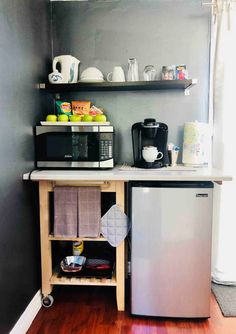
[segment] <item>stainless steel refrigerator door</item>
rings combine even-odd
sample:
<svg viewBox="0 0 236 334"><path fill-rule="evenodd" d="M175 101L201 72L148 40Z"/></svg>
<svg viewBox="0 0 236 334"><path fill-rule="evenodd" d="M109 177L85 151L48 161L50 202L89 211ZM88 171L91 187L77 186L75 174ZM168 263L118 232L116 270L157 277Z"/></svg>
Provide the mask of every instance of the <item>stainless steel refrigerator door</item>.
<svg viewBox="0 0 236 334"><path fill-rule="evenodd" d="M210 301L211 265L211 236L212 214L212 189L206 188L134 188L132 190L132 239L131 262L131 313L138 315L177 317L210 317L209 305Z"/></svg>

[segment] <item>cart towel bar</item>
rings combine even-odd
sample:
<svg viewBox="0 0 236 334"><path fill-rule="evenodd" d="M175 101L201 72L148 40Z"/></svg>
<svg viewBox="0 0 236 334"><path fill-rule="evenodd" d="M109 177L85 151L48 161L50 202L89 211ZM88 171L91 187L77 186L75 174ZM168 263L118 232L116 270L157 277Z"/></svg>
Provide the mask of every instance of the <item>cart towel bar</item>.
<svg viewBox="0 0 236 334"><path fill-rule="evenodd" d="M71 186L86 186L90 187L95 186L100 186L104 188L105 187L110 187L111 183L108 181L89 181L91 180L85 181L87 180L83 181L79 180L81 181L73 181L73 183L74 185ZM53 183L54 189L57 186L62 186L71 185L71 182L69 181L57 181Z"/></svg>

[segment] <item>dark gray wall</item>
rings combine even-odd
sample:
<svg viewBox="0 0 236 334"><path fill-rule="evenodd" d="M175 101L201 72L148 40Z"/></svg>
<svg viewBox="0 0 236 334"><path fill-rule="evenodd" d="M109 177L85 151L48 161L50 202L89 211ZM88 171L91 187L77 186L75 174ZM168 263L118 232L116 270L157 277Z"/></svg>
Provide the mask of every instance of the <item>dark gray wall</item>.
<svg viewBox="0 0 236 334"><path fill-rule="evenodd" d="M36 88L36 84L44 79L48 71L46 65L50 56L50 5L49 0L1 0L0 5L0 101L1 109L0 132L0 261L0 334L9 333L9 332L37 291L40 287L39 263L39 238L36 206L33 197L36 193L33 185L22 181L23 173L32 169L34 157L32 131L32 127L41 117L41 113L44 108L44 99Z"/></svg>
<svg viewBox="0 0 236 334"><path fill-rule="evenodd" d="M183 123L196 119L203 121L207 120L208 98L209 44L210 37L209 28L210 16L208 11L202 8L200 0L123 0L110 2L92 1L86 2L53 2L53 33L54 55L65 54L72 54L81 60L80 72L88 66L97 66L106 75L114 65L121 65L127 70L127 58L134 56L139 60L140 75L145 64L154 64L159 71L162 65L182 63L186 63L191 77L199 78L199 84L193 88L189 97L185 97L182 92L158 92L82 93L72 97L90 99L107 110L108 117L115 126L118 136L118 151L120 160L131 161L130 127L133 123L151 116L168 124L170 129L169 140L181 143ZM22 174L33 167L33 151L32 126L47 113L47 94L43 96L36 88L36 82L45 81L50 70L46 65L50 56L50 9L49 0L1 0L0 5L0 92L1 110L0 133L0 230L0 333L8 333L40 286L39 269L39 248L37 210L33 197L36 193L34 185L22 182Z"/></svg>
<svg viewBox="0 0 236 334"><path fill-rule="evenodd" d="M209 9L203 8L200 0L138 0L92 1L85 2L53 2L53 50L54 56L62 54L71 54L81 60L80 72L88 66L97 66L105 75L111 71L114 65L121 65L127 73L127 61L129 57L136 57L139 63L140 76L145 65L153 63L160 73L162 65L179 64L186 64L191 78L198 78L199 84L191 90L191 96L184 96L183 91L175 91L135 92L83 93L75 95L74 98L92 100L96 105L104 107L107 112L109 120L114 124L117 134L119 161L132 161L130 130L132 123L141 121L146 117L154 117L159 121L167 123L169 127L169 140L182 146L183 124L187 121L206 121L208 117L208 88L209 66L210 16Z"/></svg>

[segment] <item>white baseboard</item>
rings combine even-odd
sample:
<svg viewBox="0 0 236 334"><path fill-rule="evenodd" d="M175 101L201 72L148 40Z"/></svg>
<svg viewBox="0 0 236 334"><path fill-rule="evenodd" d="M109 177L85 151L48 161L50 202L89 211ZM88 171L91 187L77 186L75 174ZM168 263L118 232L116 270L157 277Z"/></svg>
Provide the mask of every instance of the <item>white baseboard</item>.
<svg viewBox="0 0 236 334"><path fill-rule="evenodd" d="M41 292L39 289L38 291L33 298L26 308L25 310L15 325L9 334L25 334L29 328L31 324L36 316L42 305L41 300L42 299Z"/></svg>

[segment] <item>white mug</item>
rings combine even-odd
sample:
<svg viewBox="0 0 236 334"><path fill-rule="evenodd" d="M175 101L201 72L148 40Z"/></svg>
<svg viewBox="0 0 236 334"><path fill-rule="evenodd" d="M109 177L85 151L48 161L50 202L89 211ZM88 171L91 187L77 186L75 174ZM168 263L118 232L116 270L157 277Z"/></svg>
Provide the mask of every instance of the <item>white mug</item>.
<svg viewBox="0 0 236 334"><path fill-rule="evenodd" d="M146 150L151 150L149 151L153 150L157 150L156 151L158 150L157 147L153 146L144 146L143 149Z"/></svg>
<svg viewBox="0 0 236 334"><path fill-rule="evenodd" d="M112 72L108 73L107 77L107 81L112 82L125 82L125 76L124 71L121 66L116 66L114 67Z"/></svg>
<svg viewBox="0 0 236 334"><path fill-rule="evenodd" d="M150 162L151 163L155 161L155 160L159 160L163 158L163 153L157 150L157 148L153 146L145 146L147 147L143 147L142 154L143 158L146 162Z"/></svg>

